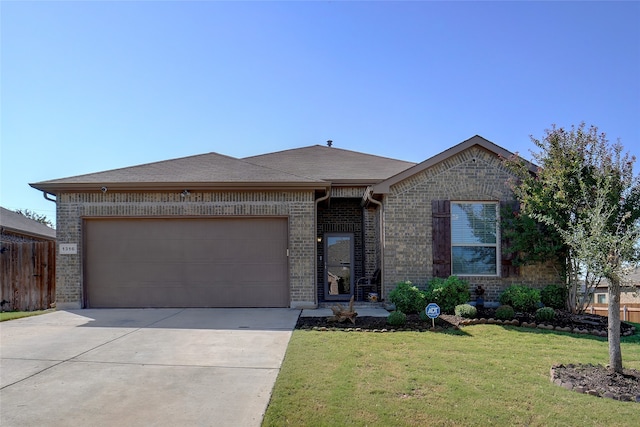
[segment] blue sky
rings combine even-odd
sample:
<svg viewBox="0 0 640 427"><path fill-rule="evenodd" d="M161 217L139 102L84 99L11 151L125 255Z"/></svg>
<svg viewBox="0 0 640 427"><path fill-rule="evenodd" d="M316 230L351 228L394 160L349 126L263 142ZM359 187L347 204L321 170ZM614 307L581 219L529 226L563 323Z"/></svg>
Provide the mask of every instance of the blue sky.
<svg viewBox="0 0 640 427"><path fill-rule="evenodd" d="M335 147L419 162L477 134L527 158L534 147L529 136L541 137L550 125L595 124L613 140L619 138L628 151L640 156L640 2L169 2L105 2L1 1L0 6L1 66L0 205L9 209L29 209L55 219L55 206L29 183L209 152L240 157L334 141Z"/></svg>

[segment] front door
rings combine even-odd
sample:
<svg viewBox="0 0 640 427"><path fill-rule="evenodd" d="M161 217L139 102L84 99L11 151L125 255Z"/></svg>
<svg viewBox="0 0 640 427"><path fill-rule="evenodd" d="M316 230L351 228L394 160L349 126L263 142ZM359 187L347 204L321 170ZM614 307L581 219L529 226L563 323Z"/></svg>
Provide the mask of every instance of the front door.
<svg viewBox="0 0 640 427"><path fill-rule="evenodd" d="M328 300L349 300L353 292L354 285L353 270L354 248L354 239L352 233L327 233L325 237L325 298Z"/></svg>

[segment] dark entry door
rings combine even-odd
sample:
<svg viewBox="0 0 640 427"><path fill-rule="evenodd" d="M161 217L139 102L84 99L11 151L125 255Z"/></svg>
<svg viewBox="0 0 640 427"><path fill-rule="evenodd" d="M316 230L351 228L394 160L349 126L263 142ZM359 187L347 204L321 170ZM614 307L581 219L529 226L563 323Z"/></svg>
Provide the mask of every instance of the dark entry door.
<svg viewBox="0 0 640 427"><path fill-rule="evenodd" d="M354 238L352 233L329 233L325 235L325 298L328 300L348 300L353 293L354 284L353 271L354 247Z"/></svg>

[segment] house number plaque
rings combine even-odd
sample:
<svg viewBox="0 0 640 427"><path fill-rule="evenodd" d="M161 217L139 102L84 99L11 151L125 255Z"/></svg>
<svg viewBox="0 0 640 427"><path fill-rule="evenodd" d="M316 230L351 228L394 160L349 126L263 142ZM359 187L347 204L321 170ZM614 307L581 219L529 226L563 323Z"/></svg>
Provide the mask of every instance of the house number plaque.
<svg viewBox="0 0 640 427"><path fill-rule="evenodd" d="M73 243L69 244L60 244L59 246L59 250L61 255L70 255L77 254L77 244Z"/></svg>

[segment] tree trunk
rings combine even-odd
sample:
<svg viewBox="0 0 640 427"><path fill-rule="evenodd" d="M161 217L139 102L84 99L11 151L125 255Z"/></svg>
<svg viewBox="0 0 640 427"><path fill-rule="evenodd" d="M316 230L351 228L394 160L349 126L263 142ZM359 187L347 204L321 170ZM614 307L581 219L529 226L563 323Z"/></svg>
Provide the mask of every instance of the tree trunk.
<svg viewBox="0 0 640 427"><path fill-rule="evenodd" d="M609 291L608 314L608 332L609 354L609 365L611 370L618 373L622 373L623 369L622 364L622 360L620 334L620 283L618 277L609 278Z"/></svg>

